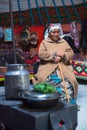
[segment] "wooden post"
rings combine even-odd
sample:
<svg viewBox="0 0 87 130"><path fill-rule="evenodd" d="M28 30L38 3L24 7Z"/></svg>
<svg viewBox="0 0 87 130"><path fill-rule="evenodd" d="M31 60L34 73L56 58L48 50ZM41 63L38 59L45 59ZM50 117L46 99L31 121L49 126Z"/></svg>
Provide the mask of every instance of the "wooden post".
<svg viewBox="0 0 87 130"><path fill-rule="evenodd" d="M14 37L14 30L13 21L13 17L12 4L12 0L9 0L9 8L11 20L11 24L12 32L12 36L13 48L14 59L14 63L17 63L16 56L16 49Z"/></svg>

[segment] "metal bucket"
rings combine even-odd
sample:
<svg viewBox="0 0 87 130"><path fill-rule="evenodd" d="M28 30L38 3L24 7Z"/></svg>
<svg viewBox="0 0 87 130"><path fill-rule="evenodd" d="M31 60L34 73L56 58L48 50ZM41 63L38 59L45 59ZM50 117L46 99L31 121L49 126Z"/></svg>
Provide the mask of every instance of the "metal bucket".
<svg viewBox="0 0 87 130"><path fill-rule="evenodd" d="M9 66L8 64L7 71L5 74L5 93L6 99L18 99L18 93L22 91L29 90L30 81L29 80L29 72L27 70L25 65L21 64L10 64Z"/></svg>

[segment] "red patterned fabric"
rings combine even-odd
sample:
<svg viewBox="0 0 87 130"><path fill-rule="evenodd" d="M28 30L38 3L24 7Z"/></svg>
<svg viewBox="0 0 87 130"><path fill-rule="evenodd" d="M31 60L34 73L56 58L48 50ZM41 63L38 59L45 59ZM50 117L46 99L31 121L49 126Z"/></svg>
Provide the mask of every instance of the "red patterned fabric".
<svg viewBox="0 0 87 130"><path fill-rule="evenodd" d="M71 62L72 68L73 66L74 72L75 74L78 79L80 78L81 79L86 79L87 81L87 63L80 61L72 60Z"/></svg>
<svg viewBox="0 0 87 130"><path fill-rule="evenodd" d="M37 55L29 59L25 59L25 63L28 64L33 64L39 60L39 57Z"/></svg>

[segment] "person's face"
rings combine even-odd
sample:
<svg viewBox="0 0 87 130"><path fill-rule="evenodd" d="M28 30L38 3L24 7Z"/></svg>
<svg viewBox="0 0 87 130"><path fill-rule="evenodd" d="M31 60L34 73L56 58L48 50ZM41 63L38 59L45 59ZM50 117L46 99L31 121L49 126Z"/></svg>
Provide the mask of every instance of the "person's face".
<svg viewBox="0 0 87 130"><path fill-rule="evenodd" d="M32 34L31 37L31 44L33 45L37 45L38 39L37 35L36 34Z"/></svg>
<svg viewBox="0 0 87 130"><path fill-rule="evenodd" d="M49 37L54 41L55 41L55 42L59 40L60 39L59 35L60 37L60 30L56 29L54 30L49 33Z"/></svg>

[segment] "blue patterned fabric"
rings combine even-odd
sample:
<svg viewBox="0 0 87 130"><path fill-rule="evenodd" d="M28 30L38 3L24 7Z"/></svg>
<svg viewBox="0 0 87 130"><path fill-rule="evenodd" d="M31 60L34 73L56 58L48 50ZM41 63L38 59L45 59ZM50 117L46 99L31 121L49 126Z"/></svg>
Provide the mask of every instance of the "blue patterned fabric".
<svg viewBox="0 0 87 130"><path fill-rule="evenodd" d="M65 90L64 87L62 80L57 74L57 68L52 74L47 77L46 82L53 85L56 89L56 90L60 95L60 100L62 100L66 102L67 101L66 96ZM76 102L74 98L74 92L72 84L69 82L67 78L64 79L67 89L68 93L69 100L70 98L70 103L72 104L76 104Z"/></svg>

